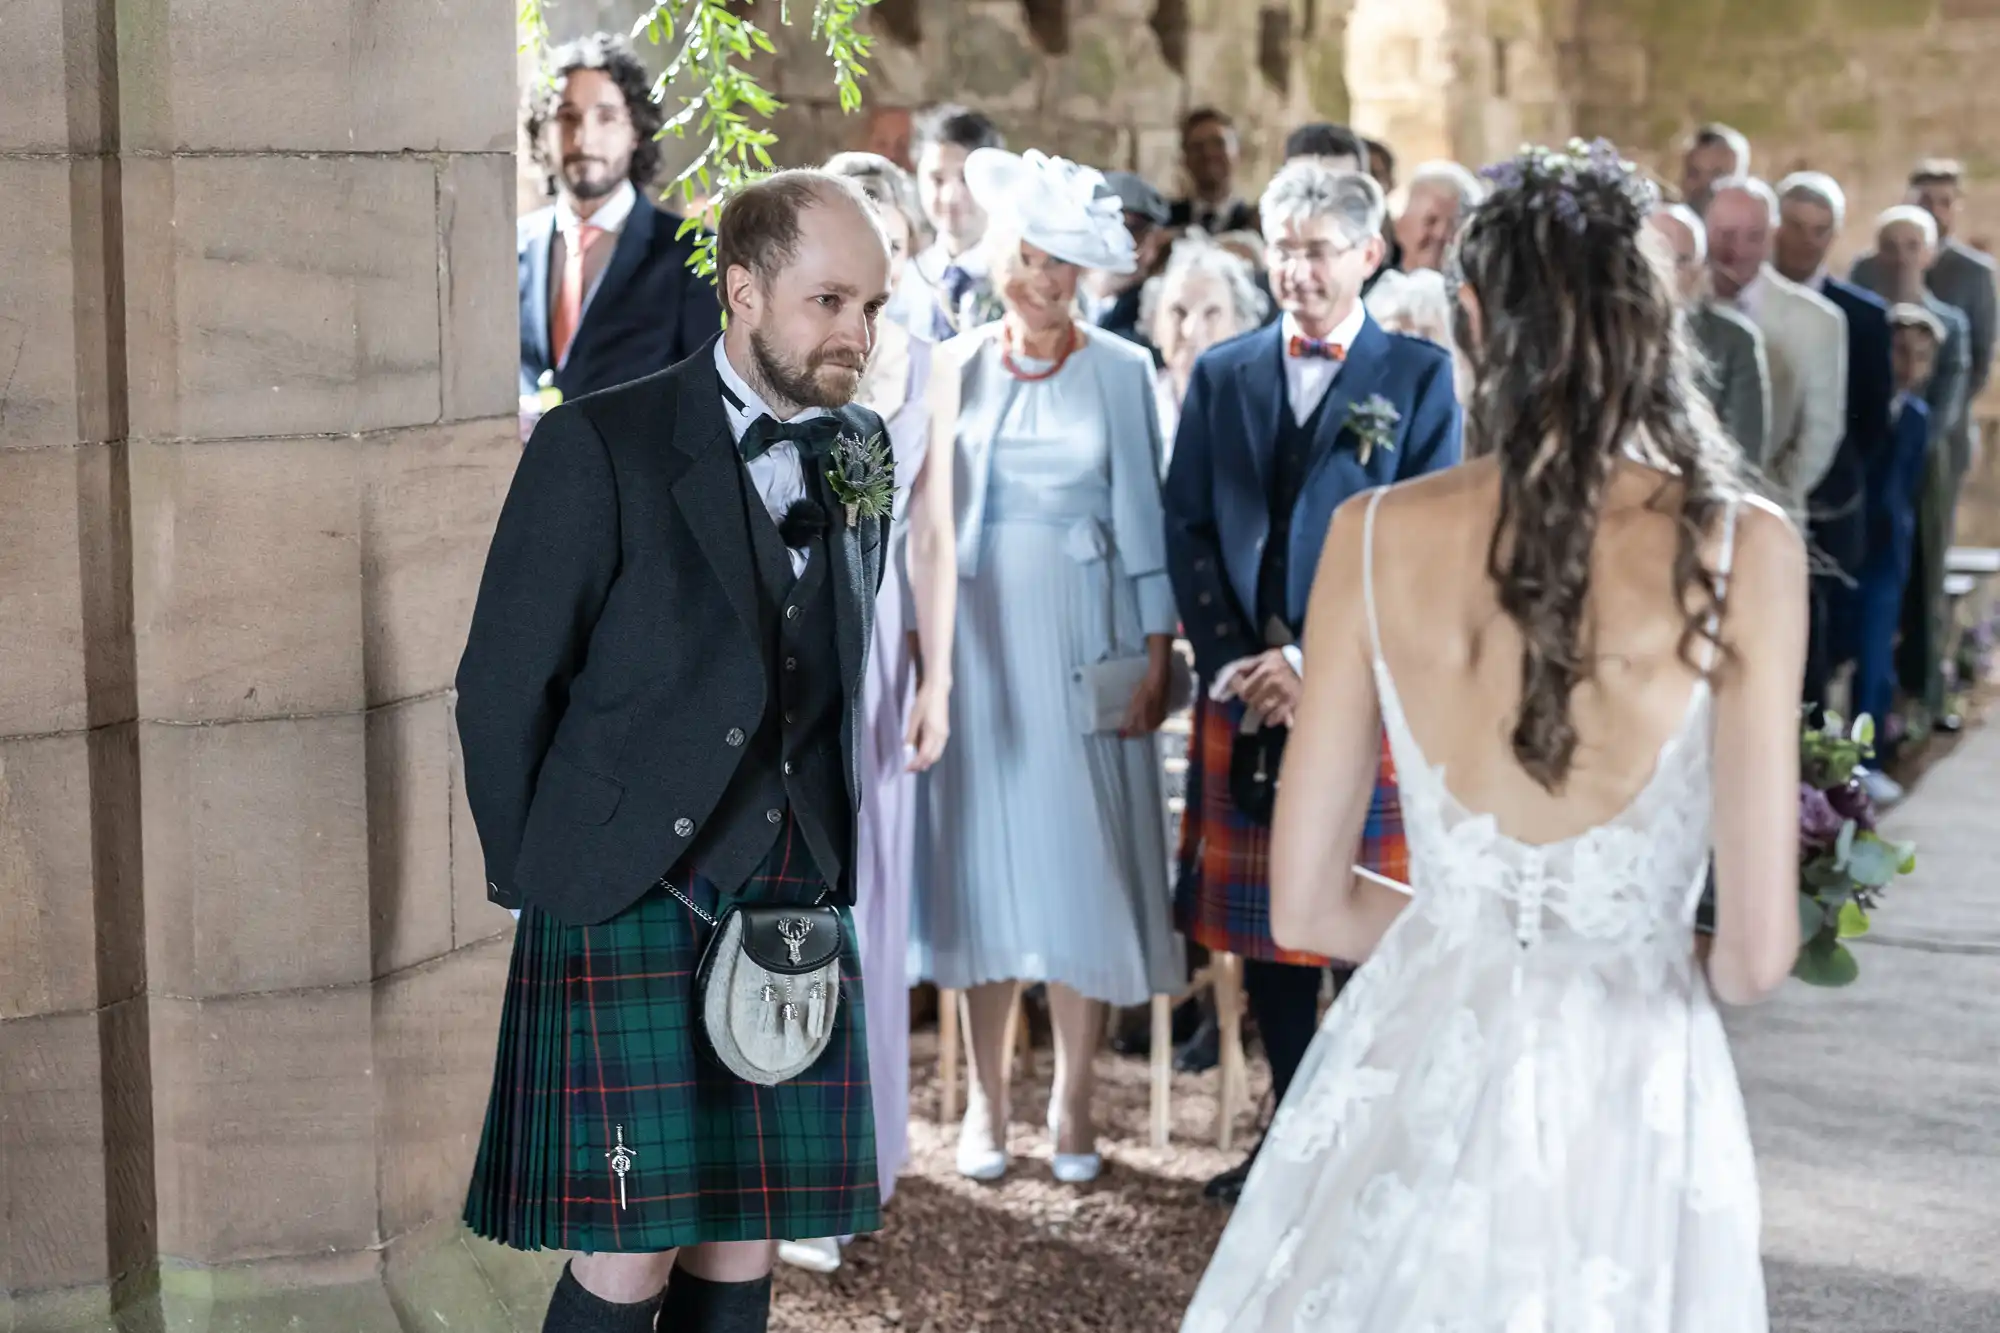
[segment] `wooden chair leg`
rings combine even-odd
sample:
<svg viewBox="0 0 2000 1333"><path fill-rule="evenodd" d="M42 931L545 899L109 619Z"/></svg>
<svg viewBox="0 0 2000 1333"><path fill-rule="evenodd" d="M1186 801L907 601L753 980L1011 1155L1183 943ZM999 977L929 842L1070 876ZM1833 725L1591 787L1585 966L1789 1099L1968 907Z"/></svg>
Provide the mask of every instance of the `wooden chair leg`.
<svg viewBox="0 0 2000 1333"><path fill-rule="evenodd" d="M1243 995L1241 958L1222 952L1214 957L1213 984L1219 1034L1219 1078L1217 1128L1217 1146L1226 1152L1232 1145L1236 1110L1247 1098L1247 1074L1242 1038Z"/></svg>
<svg viewBox="0 0 2000 1333"><path fill-rule="evenodd" d="M1154 1148L1167 1148L1170 1138L1170 1105L1172 1058L1172 996L1156 994L1151 999L1151 1141Z"/></svg>
<svg viewBox="0 0 2000 1333"><path fill-rule="evenodd" d="M1004 1035L1002 1049L1011 1066L1008 1081L1015 1085L1032 1072L1032 1047L1024 995L1021 990L1017 990L1013 1005L1010 1010Z"/></svg>
<svg viewBox="0 0 2000 1333"><path fill-rule="evenodd" d="M950 1125L959 1118L958 1075L960 1051L961 992L940 988L938 993L939 1069L939 1124Z"/></svg>

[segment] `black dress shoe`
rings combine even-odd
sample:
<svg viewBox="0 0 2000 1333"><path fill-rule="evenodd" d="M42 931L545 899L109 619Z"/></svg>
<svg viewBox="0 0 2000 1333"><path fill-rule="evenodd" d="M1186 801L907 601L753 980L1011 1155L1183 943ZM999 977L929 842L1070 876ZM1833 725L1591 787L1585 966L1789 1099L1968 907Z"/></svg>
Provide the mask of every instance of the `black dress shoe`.
<svg viewBox="0 0 2000 1333"><path fill-rule="evenodd" d="M1201 1073L1214 1069L1219 1063L1219 1025L1213 1015L1205 1015L1202 1025L1177 1050L1174 1061L1174 1070L1184 1073Z"/></svg>
<svg viewBox="0 0 2000 1333"><path fill-rule="evenodd" d="M1204 1197L1212 1201L1233 1206L1238 1200L1256 1159L1257 1151L1253 1149L1243 1162L1211 1178L1204 1186Z"/></svg>
<svg viewBox="0 0 2000 1333"><path fill-rule="evenodd" d="M1948 712L1941 715L1936 719L1935 726L1938 731L1948 734L1958 734L1963 730L1964 722L1961 715Z"/></svg>

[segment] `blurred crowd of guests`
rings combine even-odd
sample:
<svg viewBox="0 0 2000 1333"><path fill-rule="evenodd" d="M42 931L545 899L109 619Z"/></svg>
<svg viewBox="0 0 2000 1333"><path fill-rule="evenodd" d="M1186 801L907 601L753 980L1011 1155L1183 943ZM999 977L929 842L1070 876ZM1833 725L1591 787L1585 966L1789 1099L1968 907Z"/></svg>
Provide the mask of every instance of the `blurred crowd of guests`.
<svg viewBox="0 0 2000 1333"><path fill-rule="evenodd" d="M1391 148L1329 123L1296 128L1275 178L1253 199L1241 181L1236 127L1214 108L1184 118L1181 190L1009 148L993 119L961 106L923 116L906 162L847 152L825 164L875 201L894 247L895 288L860 398L890 422L902 513L950 516L896 530L903 572L884 588L870 668L859 908L884 1195L906 1154L908 987L923 979L965 994L972 1084L958 1167L981 1180L1008 1170L1006 1028L1022 984L1045 986L1058 1063L1048 1119L1059 1179L1096 1175L1089 1064L1111 1006L1184 987L1187 945L1235 952L1280 1095L1310 1038L1325 960L1287 954L1269 940L1263 808L1304 668L1296 647L1319 544L1333 509L1351 494L1456 463L1460 447L1448 250L1483 186L1463 164L1435 160L1402 171ZM1818 548L1809 704L1822 705L1852 663L1852 706L1880 718L1952 726L1943 695L1944 565L1958 493L1978 448L1972 413L1995 351L1994 263L1956 239L1960 168L1926 161L1871 222L1873 247L1844 280L1827 268L1850 218L1839 182L1806 170L1766 184L1742 135L1717 124L1686 145L1679 199L1654 218L1707 362L1712 407ZM555 203L518 224L523 418L547 404L664 369L702 349L720 322L713 290L687 267L695 239L649 198L660 118L645 70L617 39L598 36L562 49L527 118ZM1186 814L1173 856L1154 731L1190 702L1195 708ZM1393 774L1385 758L1362 871L1397 878L1403 863ZM947 724L951 742L920 782L904 759L913 713ZM1110 715L1078 725L1078 715L1115 669L1127 684ZM1351 443L1373 421L1387 432L1379 454ZM1184 680L1175 638L1191 642L1197 681ZM1899 794L1876 772L1878 799Z"/></svg>

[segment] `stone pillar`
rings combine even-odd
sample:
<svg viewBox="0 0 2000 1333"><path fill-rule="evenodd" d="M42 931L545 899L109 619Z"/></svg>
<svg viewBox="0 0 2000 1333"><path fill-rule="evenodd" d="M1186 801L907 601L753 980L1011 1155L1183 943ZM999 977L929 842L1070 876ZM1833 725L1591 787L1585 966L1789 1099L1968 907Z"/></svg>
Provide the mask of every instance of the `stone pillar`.
<svg viewBox="0 0 2000 1333"><path fill-rule="evenodd" d="M452 0L417 6L361 0L21 0L7 10L14 65L0 85L0 1134L0 1325L30 1329L124 1327L396 1329L404 1299L383 1276L430 1238L449 1237L483 1108L509 920L490 906L455 767L449 686L492 520L516 460L512 8Z"/></svg>

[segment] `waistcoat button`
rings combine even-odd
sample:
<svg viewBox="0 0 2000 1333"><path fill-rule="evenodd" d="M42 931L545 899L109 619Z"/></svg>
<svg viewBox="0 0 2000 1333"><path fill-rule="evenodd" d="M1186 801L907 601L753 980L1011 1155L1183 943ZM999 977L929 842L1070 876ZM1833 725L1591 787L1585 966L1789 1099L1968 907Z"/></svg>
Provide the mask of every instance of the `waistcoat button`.
<svg viewBox="0 0 2000 1333"><path fill-rule="evenodd" d="M695 826L692 820L684 816L675 821L673 828L676 835L684 839L689 837L693 834Z"/></svg>
<svg viewBox="0 0 2000 1333"><path fill-rule="evenodd" d="M792 605L787 608L785 612L786 619L792 621L796 621L800 614L800 608L796 605Z"/></svg>
<svg viewBox="0 0 2000 1333"><path fill-rule="evenodd" d="M766 811L766 818L768 822L774 825L780 823L783 817L782 811L776 808L773 808Z"/></svg>
<svg viewBox="0 0 2000 1333"><path fill-rule="evenodd" d="M783 775L790 776L794 774L795 768L793 762L788 760L782 764Z"/></svg>
<svg viewBox="0 0 2000 1333"><path fill-rule="evenodd" d="M739 728L731 728L727 733L725 738L726 744L732 747L740 747L745 743L746 737L744 731Z"/></svg>

